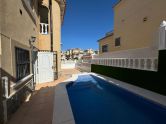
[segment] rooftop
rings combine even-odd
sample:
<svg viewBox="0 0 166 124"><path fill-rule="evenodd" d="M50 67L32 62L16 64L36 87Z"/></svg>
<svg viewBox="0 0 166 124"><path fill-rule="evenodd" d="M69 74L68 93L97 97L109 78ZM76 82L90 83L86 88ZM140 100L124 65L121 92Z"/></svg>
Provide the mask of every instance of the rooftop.
<svg viewBox="0 0 166 124"><path fill-rule="evenodd" d="M99 42L104 39L108 37L113 36L114 32L115 31L109 31L111 32L107 32L104 37L98 40L98 42Z"/></svg>

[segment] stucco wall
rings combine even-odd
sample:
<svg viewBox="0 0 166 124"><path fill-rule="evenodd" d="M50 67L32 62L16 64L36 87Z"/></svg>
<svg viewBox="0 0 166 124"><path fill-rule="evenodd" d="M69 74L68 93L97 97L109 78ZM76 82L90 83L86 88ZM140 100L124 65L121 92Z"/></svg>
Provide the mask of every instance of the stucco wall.
<svg viewBox="0 0 166 124"><path fill-rule="evenodd" d="M162 21L166 19L166 15L165 13L166 9L165 7L166 1L164 0L157 0L159 1L153 0L140 0L142 1L134 0L125 0L120 3L120 4L116 6L114 10L115 12L115 20L114 31L115 33L114 38L119 37L119 35L122 39L121 44L122 42L121 49L135 48L142 47L155 46L155 41L156 43L158 33L158 29ZM143 19L147 17L147 21L144 22Z"/></svg>
<svg viewBox="0 0 166 124"><path fill-rule="evenodd" d="M50 51L51 50L51 46L50 33L46 35L39 34L39 38L38 45L39 50L49 50Z"/></svg>
<svg viewBox="0 0 166 124"><path fill-rule="evenodd" d="M49 7L49 0L42 0L42 5Z"/></svg>
<svg viewBox="0 0 166 124"><path fill-rule="evenodd" d="M1 27L2 15L2 4L0 4L0 34L1 32ZM0 3L2 3L2 0L0 0Z"/></svg>
<svg viewBox="0 0 166 124"><path fill-rule="evenodd" d="M1 83L1 77L3 76L7 76L10 84L9 90L10 96L13 92L15 87L11 85L15 82L16 72L15 47L21 47L19 48L30 50L29 40L31 36L33 36L38 37L37 30L37 19L37 15L32 16L31 13L26 5L23 1L24 0L0 0L0 123L3 123L3 115L2 109L3 111L2 103L2 99L3 101L1 94L2 90ZM37 11L37 2L36 0L35 7ZM11 111L9 107L9 112ZM37 43L34 44L37 46ZM11 104L13 105L12 101ZM32 18L35 17L36 17L36 18Z"/></svg>
<svg viewBox="0 0 166 124"><path fill-rule="evenodd" d="M122 0L119 4L114 7L114 32L113 41L109 40L110 46L110 52L122 50L132 49L139 48L148 47L152 47L155 49L159 48L158 47L158 33L159 27L162 21L166 19L166 15L165 13L166 9L165 4L166 6L166 1L164 0ZM115 39L119 37L121 37L121 46L119 47L115 47ZM148 21L143 21L144 18L148 19L146 20ZM102 41L100 42L104 42L106 41Z"/></svg>
<svg viewBox="0 0 166 124"><path fill-rule="evenodd" d="M37 30L35 23L35 21L34 23L31 17L30 19L30 15L26 9L23 5L24 5L22 1L22 0L6 0L2 2L3 7L2 10L3 10L2 15L2 33L9 37L10 37L16 40L25 45L29 45L29 38L32 36L37 36L36 32ZM22 11L22 15L20 14L20 10Z"/></svg>
<svg viewBox="0 0 166 124"><path fill-rule="evenodd" d="M31 36L33 36L37 37L37 20L34 20L31 16L23 1L21 0L1 0L1 4L2 6L1 11L2 9L1 18L2 16L1 21L1 49L2 47L1 54L1 62L2 68L9 76L16 77L15 60L15 47L19 47L25 49L30 50L29 40Z"/></svg>

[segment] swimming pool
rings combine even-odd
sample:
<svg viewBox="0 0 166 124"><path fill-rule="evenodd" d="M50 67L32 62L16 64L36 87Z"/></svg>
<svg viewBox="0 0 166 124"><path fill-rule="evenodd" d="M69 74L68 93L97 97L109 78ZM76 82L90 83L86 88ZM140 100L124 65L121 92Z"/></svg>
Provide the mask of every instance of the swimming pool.
<svg viewBox="0 0 166 124"><path fill-rule="evenodd" d="M66 86L71 106L76 124L166 124L166 108L157 104L154 103L130 92L109 83L108 82L97 77L92 75L82 75L77 77L79 78L75 81L70 83Z"/></svg>

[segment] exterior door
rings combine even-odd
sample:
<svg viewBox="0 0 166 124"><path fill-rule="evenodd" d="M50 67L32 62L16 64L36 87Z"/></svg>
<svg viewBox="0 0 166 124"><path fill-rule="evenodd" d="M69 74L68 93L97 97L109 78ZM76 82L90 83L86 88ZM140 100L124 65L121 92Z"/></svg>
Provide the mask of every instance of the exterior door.
<svg viewBox="0 0 166 124"><path fill-rule="evenodd" d="M40 83L44 83L54 81L54 77L53 64L53 53L51 52L38 52L38 57L36 65L37 67L36 79L37 81L35 82Z"/></svg>

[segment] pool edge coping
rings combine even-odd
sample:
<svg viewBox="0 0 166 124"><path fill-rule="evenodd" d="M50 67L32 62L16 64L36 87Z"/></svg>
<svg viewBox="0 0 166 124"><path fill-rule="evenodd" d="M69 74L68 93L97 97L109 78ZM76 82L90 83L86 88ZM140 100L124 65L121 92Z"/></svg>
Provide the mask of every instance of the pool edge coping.
<svg viewBox="0 0 166 124"><path fill-rule="evenodd" d="M99 74L95 73L88 73L95 76L106 81L111 84L123 89L134 94L144 98L156 104L161 106L162 107L166 108L166 96L162 95L152 91L136 86L122 81L112 78Z"/></svg>
<svg viewBox="0 0 166 124"><path fill-rule="evenodd" d="M71 78L62 82L58 83L55 87L54 97L53 110L52 124L75 124L74 116L72 110L69 99L66 87L66 85L73 81L77 79L78 75L77 74L73 74Z"/></svg>

